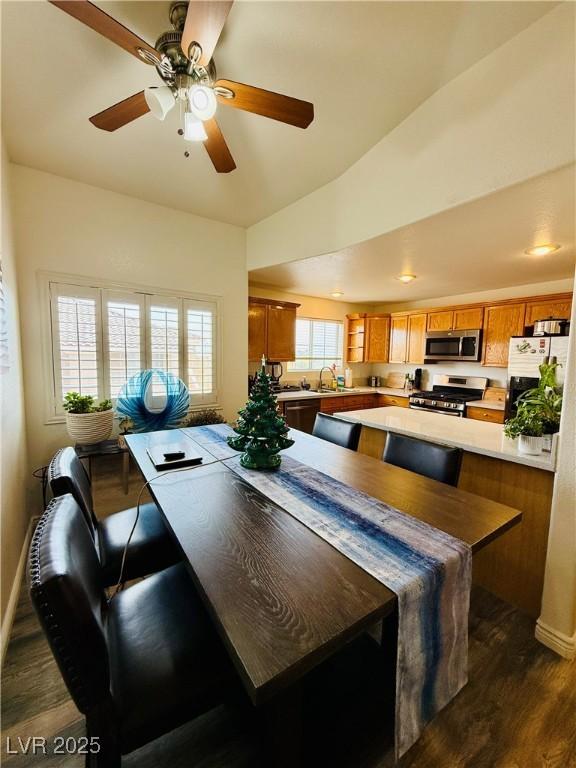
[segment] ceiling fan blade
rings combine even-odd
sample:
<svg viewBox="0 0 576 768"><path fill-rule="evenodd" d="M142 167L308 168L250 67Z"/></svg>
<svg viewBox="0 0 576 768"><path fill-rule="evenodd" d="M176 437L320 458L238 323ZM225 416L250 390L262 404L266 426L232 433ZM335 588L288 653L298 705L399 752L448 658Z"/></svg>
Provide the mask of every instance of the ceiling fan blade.
<svg viewBox="0 0 576 768"><path fill-rule="evenodd" d="M218 99L220 103L239 109L257 114L305 129L312 121L314 117L314 107L311 103L244 84L222 79L217 81L216 86L225 88L233 92L234 96L230 99L218 94Z"/></svg>
<svg viewBox="0 0 576 768"><path fill-rule="evenodd" d="M134 120L150 111L144 96L144 90L129 97L118 103L89 118L91 123L100 129L112 132Z"/></svg>
<svg viewBox="0 0 576 768"><path fill-rule="evenodd" d="M141 61L145 61L137 50L142 49L160 60L160 56L155 49L97 6L87 0L49 0L50 3L59 8L121 47L133 55Z"/></svg>
<svg viewBox="0 0 576 768"><path fill-rule="evenodd" d="M189 5L181 42L182 51L188 56L190 45L195 41L202 47L202 54L198 62L201 66L205 67L209 64L230 10L234 0L192 0Z"/></svg>
<svg viewBox="0 0 576 768"><path fill-rule="evenodd" d="M204 125L208 138L204 141L204 145L211 159L214 166L218 173L229 173L235 169L236 165L217 122L214 118L205 122Z"/></svg>

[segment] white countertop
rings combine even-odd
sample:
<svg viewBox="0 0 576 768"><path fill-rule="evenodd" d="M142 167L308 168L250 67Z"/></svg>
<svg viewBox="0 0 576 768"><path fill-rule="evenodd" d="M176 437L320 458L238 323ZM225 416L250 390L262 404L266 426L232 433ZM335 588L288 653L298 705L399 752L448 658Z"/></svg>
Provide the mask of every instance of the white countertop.
<svg viewBox="0 0 576 768"><path fill-rule="evenodd" d="M492 400L475 400L466 402L466 406L470 406L477 407L485 409L503 411L505 410L505 403L500 401Z"/></svg>
<svg viewBox="0 0 576 768"><path fill-rule="evenodd" d="M320 393L309 390L283 391L275 394L280 402L289 400L312 399L331 397L340 397L367 394L384 394L408 398L412 392L401 389L382 387L374 387L362 386L342 391L338 391L324 392Z"/></svg>
<svg viewBox="0 0 576 768"><path fill-rule="evenodd" d="M502 425L470 419L453 417L441 414L419 411L411 409L392 406L339 413L333 415L339 418L375 428L460 448L467 451L553 472L555 468L555 455L545 454L534 456L519 453L516 443L504 437Z"/></svg>

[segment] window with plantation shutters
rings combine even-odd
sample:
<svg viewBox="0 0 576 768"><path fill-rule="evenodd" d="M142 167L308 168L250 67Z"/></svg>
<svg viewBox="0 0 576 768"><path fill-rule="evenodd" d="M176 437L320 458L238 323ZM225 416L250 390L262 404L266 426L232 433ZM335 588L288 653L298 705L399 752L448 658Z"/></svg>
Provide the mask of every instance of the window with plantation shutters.
<svg viewBox="0 0 576 768"><path fill-rule="evenodd" d="M55 331L53 338L53 349L56 397L61 401L67 392L75 391L81 394L101 397L101 373L99 369L101 356L99 331L100 325L100 305L98 292L93 289L76 286L61 286L59 291L51 295L51 304L52 324Z"/></svg>
<svg viewBox="0 0 576 768"><path fill-rule="evenodd" d="M319 370L325 366L331 366L334 362L339 368L342 364L343 356L343 322L310 319L306 318L297 318L296 323L296 359L288 364L288 370Z"/></svg>
<svg viewBox="0 0 576 768"><path fill-rule="evenodd" d="M218 357L217 353L218 303L207 299L194 299L186 296L149 294L140 290L120 290L62 283L49 280L54 394L52 417L63 413L62 401L67 392L75 391L92 395L99 400L107 398L115 400L128 379L146 368L158 368L181 378L189 388L191 405L218 405ZM161 406L165 392L162 382L153 378L151 406Z"/></svg>

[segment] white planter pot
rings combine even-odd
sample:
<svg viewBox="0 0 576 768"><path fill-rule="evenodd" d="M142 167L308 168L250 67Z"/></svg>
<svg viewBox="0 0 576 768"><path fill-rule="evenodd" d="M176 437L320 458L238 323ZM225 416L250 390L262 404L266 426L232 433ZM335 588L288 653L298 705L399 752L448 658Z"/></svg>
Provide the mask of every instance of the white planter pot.
<svg viewBox="0 0 576 768"><path fill-rule="evenodd" d="M521 434L518 439L518 452L529 455L538 455L542 453L544 442L544 437L542 436L537 437L524 435Z"/></svg>
<svg viewBox="0 0 576 768"><path fill-rule="evenodd" d="M113 421L114 411L111 409L107 411L81 414L66 414L66 422L67 430L74 443L85 445L98 443L110 438L113 428Z"/></svg>

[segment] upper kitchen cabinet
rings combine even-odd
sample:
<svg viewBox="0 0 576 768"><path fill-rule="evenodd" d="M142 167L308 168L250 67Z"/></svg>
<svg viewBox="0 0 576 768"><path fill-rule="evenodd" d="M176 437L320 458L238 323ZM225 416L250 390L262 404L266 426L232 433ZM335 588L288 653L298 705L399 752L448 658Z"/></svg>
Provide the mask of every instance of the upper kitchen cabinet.
<svg viewBox="0 0 576 768"><path fill-rule="evenodd" d="M472 308L456 308L452 310L439 310L428 313L427 330L432 331L467 330L479 329L483 326L484 307L474 307Z"/></svg>
<svg viewBox="0 0 576 768"><path fill-rule="evenodd" d="M452 330L474 330L483 328L484 314L484 307L476 307L474 308L469 308L455 309L453 313L454 316Z"/></svg>
<svg viewBox="0 0 576 768"><path fill-rule="evenodd" d="M365 352L364 361L369 363L384 362L388 362L389 358L390 320L390 316L371 315L367 315L365 322Z"/></svg>
<svg viewBox="0 0 576 768"><path fill-rule="evenodd" d="M544 299L529 301L526 305L526 309L525 326L533 325L536 321L551 317L570 320L571 314L571 297L559 296Z"/></svg>
<svg viewBox="0 0 576 768"><path fill-rule="evenodd" d="M366 322L366 318L365 314L353 314L347 316L345 351L345 362L351 363L360 362L364 362L366 349L365 338Z"/></svg>
<svg viewBox="0 0 576 768"><path fill-rule="evenodd" d="M427 331L444 331L451 330L453 327L454 312L451 310L443 310L441 311L434 311L429 313L427 317Z"/></svg>
<svg viewBox="0 0 576 768"><path fill-rule="evenodd" d="M427 325L427 314L414 314L409 316L408 323L407 363L420 364L424 363L426 329Z"/></svg>
<svg viewBox="0 0 576 768"><path fill-rule="evenodd" d="M295 342L296 310L301 305L294 303L268 300L255 297L249 297L248 325L249 329L249 362L259 362L264 354L267 360L281 362L291 361L295 359Z"/></svg>
<svg viewBox="0 0 576 768"><path fill-rule="evenodd" d="M389 360L390 363L405 363L407 358L408 322L408 315L401 315L391 317Z"/></svg>
<svg viewBox="0 0 576 768"><path fill-rule="evenodd" d="M525 302L516 304L498 305L485 308L484 323L484 349L482 364L487 366L502 367L507 367L510 337L523 335L525 322L526 306Z"/></svg>

